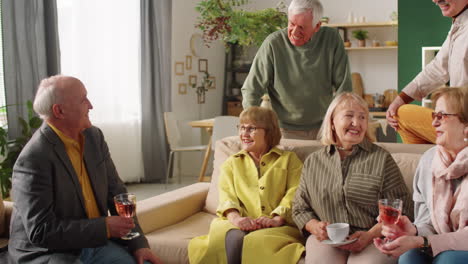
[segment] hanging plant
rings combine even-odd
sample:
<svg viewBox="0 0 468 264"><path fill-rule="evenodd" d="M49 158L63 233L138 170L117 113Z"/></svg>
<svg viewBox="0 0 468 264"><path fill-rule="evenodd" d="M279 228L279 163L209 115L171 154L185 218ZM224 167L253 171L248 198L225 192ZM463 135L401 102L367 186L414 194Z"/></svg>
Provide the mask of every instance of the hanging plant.
<svg viewBox="0 0 468 264"><path fill-rule="evenodd" d="M201 29L203 33L203 38L208 47L211 42L220 39L227 47L229 43L235 43L242 46L251 46L253 45L260 46L261 44L268 35L287 26L287 14L283 11L286 7L284 3L280 2L276 8L269 8L257 11L246 11L240 8L249 2L248 0L201 0L195 8L200 14L194 27Z"/></svg>

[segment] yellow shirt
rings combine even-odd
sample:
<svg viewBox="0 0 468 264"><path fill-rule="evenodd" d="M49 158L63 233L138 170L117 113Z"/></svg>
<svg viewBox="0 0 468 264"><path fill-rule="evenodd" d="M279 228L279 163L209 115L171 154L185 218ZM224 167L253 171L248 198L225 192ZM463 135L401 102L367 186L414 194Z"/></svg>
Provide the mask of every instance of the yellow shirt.
<svg viewBox="0 0 468 264"><path fill-rule="evenodd" d="M73 166L81 186L82 191L85 202L86 211L88 218L97 218L101 216L99 211L93 191L86 168L84 164L83 154L84 152L84 137L80 133L80 138L78 142L62 133L61 131L52 125L53 124L47 123L55 132L63 142L68 156Z"/></svg>

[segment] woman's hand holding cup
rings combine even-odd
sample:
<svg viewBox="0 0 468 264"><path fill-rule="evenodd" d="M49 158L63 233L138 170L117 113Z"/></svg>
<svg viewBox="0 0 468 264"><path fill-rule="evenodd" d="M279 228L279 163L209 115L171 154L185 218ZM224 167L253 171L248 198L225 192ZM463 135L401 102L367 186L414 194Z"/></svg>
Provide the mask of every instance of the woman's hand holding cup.
<svg viewBox="0 0 468 264"><path fill-rule="evenodd" d="M310 233L315 236L318 241L322 241L328 239L328 234L326 228L329 224L328 222L324 222L316 220L317 219L313 219L306 223L305 229Z"/></svg>

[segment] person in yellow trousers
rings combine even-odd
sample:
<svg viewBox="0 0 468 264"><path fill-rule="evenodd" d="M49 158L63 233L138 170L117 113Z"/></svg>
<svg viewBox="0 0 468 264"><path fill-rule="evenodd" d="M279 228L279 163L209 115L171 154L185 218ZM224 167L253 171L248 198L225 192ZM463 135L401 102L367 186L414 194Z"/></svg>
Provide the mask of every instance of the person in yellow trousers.
<svg viewBox="0 0 468 264"><path fill-rule="evenodd" d="M302 163L295 153L277 148L281 135L276 114L270 109L253 106L243 111L240 116L239 135L241 142L242 150L225 161L221 168L219 183L219 204L217 210L218 217L212 221L208 235L197 237L191 240L188 247L189 259L191 264L202 263L230 264L237 263L253 263L257 264L266 263L270 264L297 263L304 252L303 239L301 234L293 222L291 214L292 201L299 183L302 167Z"/></svg>

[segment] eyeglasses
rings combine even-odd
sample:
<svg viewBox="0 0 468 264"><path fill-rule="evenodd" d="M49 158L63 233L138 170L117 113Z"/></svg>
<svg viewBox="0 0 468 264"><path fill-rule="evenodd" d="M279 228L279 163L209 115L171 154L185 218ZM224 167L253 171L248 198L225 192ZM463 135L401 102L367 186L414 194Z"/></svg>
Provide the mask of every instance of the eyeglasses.
<svg viewBox="0 0 468 264"><path fill-rule="evenodd" d="M443 119L445 120L448 116L458 116L458 114L451 114L440 112L432 112L431 115L432 113L432 118L434 121L435 117L439 122L442 118Z"/></svg>
<svg viewBox="0 0 468 264"><path fill-rule="evenodd" d="M245 132L249 133L250 134L256 132L257 129L264 129L264 128L252 126L237 125L238 132L242 133Z"/></svg>

